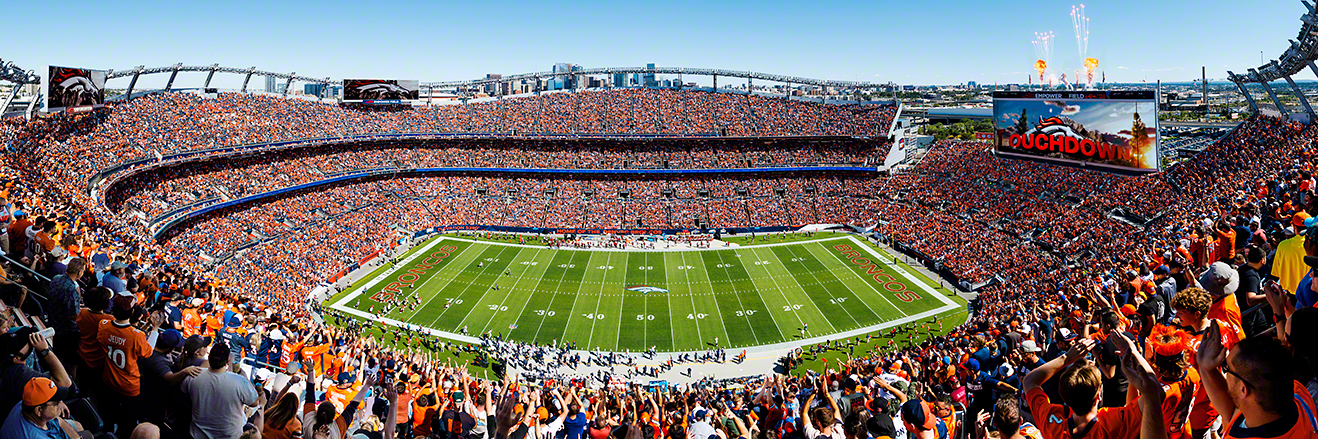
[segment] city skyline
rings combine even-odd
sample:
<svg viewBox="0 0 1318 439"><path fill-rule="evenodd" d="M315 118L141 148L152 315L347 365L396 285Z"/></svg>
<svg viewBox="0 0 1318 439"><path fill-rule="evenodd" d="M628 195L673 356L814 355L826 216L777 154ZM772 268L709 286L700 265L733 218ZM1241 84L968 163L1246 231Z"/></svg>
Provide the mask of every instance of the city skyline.
<svg viewBox="0 0 1318 439"><path fill-rule="evenodd" d="M567 63L587 67L679 66L746 70L814 78L924 85L1027 83L1036 55L1030 42L1035 32L1050 31L1056 35L1049 69L1069 76L1084 68L1071 28L1070 3L1021 6L952 0L935 6L903 2L819 2L808 5L737 2L710 4L687 2L604 5L570 2L547 5L525 2L478 5L400 1L377 3L366 10L353 3L237 2L218 9L198 5L129 1L110 9L85 1L82 9L96 14L62 16L41 13L34 4L17 4L15 16L34 17L11 23L12 34L47 36L5 49L3 59L40 73L46 64L120 70L142 65L213 64L331 78L372 77L439 81L483 78L487 73L515 74L550 70L554 64ZM1260 50L1268 59L1278 57L1298 31L1304 7L1299 1L1269 0L1248 5L1236 3L1154 4L1119 1L1086 4L1091 23L1087 55L1099 59L1095 82L1103 74L1109 83L1176 82L1198 79L1201 65L1208 67L1208 78L1225 79L1227 69L1240 73L1259 64ZM181 73L175 87L198 86L205 73ZM242 75L216 75L215 87L240 87ZM139 87L162 86L169 75L143 76ZM56 36L90 33L97 37L83 40ZM110 82L111 89L125 87L125 79ZM1302 71L1295 80L1313 79L1312 73Z"/></svg>

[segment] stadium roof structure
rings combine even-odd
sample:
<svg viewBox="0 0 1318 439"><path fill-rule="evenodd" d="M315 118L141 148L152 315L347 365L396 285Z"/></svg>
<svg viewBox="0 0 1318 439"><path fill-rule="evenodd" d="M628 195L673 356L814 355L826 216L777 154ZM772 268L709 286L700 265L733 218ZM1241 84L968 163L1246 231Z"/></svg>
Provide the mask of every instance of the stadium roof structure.
<svg viewBox="0 0 1318 439"><path fill-rule="evenodd" d="M860 89L873 89L896 86L892 83L879 83L863 81L829 80L758 72L705 68L675 67L605 67L552 72L548 71L508 75L496 78L431 82L421 82L420 87L430 90L444 88L509 83L526 80L538 80L563 77L622 74L663 74L712 76L716 85L718 77L743 78L749 83L754 80L760 80L793 84ZM216 72L246 75L241 90L245 92L252 76L263 76L285 80L285 94L293 81L327 85L340 81L327 77L320 78L287 73L259 70L255 66L245 68L225 67L218 64L204 65L186 65L179 63L171 66L151 67L139 66L127 69L107 71L107 79L132 78L124 96L131 96L140 75L168 73L170 77L164 90L170 91L179 72L209 72L203 88L208 88Z"/></svg>
<svg viewBox="0 0 1318 439"><path fill-rule="evenodd" d="M24 70L13 63L0 60L0 80L11 82L17 85L34 84L41 84L41 77L32 70ZM7 110L10 104L17 96L21 87L16 86L11 88L10 92L4 98L0 99L0 114ZM31 102L35 103L39 100L35 99Z"/></svg>
<svg viewBox="0 0 1318 439"><path fill-rule="evenodd" d="M1294 94L1298 97L1311 121L1315 120L1315 114L1310 104L1291 77L1307 67L1318 76L1318 67L1314 62L1318 57L1318 10L1307 0L1300 0L1308 11L1300 17L1301 27L1297 37L1299 41L1289 39L1290 47L1277 58L1254 68L1250 68L1246 74L1237 74L1228 70L1228 79L1237 85L1241 92L1247 99L1253 111L1257 113L1258 107L1252 96L1248 93L1243 84L1250 83L1259 83L1269 95L1280 112L1284 115L1288 115L1269 83L1275 81L1284 79L1290 86Z"/></svg>

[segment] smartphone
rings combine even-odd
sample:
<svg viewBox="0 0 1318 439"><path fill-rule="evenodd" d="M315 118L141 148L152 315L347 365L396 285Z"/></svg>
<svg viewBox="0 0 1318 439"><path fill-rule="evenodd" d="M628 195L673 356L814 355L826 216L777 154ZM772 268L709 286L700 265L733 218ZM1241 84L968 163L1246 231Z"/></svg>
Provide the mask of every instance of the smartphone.
<svg viewBox="0 0 1318 439"><path fill-rule="evenodd" d="M52 328L48 327L38 332L42 337L48 339L52 338L56 331Z"/></svg>

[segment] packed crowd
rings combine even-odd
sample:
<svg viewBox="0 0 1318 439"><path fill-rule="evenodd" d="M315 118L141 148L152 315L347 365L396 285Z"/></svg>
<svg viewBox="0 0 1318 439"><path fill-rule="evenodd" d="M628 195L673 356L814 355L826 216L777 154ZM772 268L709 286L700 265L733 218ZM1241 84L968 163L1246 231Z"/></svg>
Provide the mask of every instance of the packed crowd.
<svg viewBox="0 0 1318 439"><path fill-rule="evenodd" d="M388 248L409 231L462 218L501 224L531 215L554 216L505 196L503 202L451 202L474 183L427 177L360 182L291 195L224 212L186 226L161 244L149 241L140 221L96 210L78 200L86 185L55 165L69 158L53 152L86 142L57 134L10 137L0 245L13 260L0 284L1 402L13 407L0 428L0 437L74 437L114 430L120 437L318 437L567 438L842 438L1191 437L1314 437L1313 394L1318 387L1313 334L1317 290L1309 275L1318 267L1318 199L1314 196L1314 131L1260 116L1211 148L1159 177L1128 177L998 160L976 143L939 144L911 173L883 179L784 179L761 186L793 190L788 197L674 199L666 204L677 217L752 221L812 211L822 220L879 223L878 231L940 261L964 279L998 281L982 289L969 323L924 340L900 344L901 335L931 333L928 325L904 325L889 347L854 353L858 340L838 340L801 350L784 360L790 376L756 370L750 377L650 388L624 381L567 376L478 379L444 357L320 323L306 290L349 262ZM625 224L631 199L596 203L569 196L567 214ZM570 182L485 178L488 193L586 190ZM293 132L276 124L244 134L266 139L328 131ZM114 123L37 120L31 126L68 123L95 132ZM156 124L174 124L163 110L140 115ZM823 370L803 370L802 361L831 359ZM30 127L6 121L4 133L29 132ZM1113 208L1150 222L1112 219ZM700 192L700 185L675 184L675 193ZM240 375L242 360L264 364ZM725 192L739 182L718 182ZM484 348L509 356L507 347ZM715 103L718 112L738 103Z"/></svg>
<svg viewBox="0 0 1318 439"><path fill-rule="evenodd" d="M478 103L421 107L404 111L363 111L315 102L225 92L212 99L189 93L162 93L82 114L60 113L30 121L0 121L0 144L31 157L43 157L62 165L46 172L46 178L62 186L84 185L86 177L116 164L179 152L278 141L383 133L480 132L637 134L645 133L680 134L714 133L735 136L886 136L896 110L892 106L819 104L799 101L688 90L631 89L564 93ZM708 146L695 144L686 152L637 152L638 160L654 166L660 157L674 156L676 163L696 166L716 155L706 154ZM750 147L743 158L768 163L780 160L836 160L835 153L818 154L808 148L784 157L773 153L773 146ZM594 162L615 162L632 156L598 151L597 156L580 158L550 151L543 154L556 162L575 161L574 167ZM518 146L489 156L472 158L483 163L517 162ZM437 160L454 159L451 151L436 150ZM761 120L772 120L774 124L755 125ZM527 148L544 151L533 143Z"/></svg>

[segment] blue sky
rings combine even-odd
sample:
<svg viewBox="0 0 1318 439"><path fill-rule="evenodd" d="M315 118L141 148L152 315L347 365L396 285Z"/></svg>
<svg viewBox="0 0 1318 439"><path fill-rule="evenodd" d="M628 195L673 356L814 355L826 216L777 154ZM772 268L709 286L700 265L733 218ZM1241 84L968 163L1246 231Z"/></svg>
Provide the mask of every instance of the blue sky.
<svg viewBox="0 0 1318 439"><path fill-rule="evenodd" d="M749 70L821 78L921 84L1024 82L1036 58L1031 41L1036 31L1052 31L1056 36L1052 65L1071 71L1082 66L1073 35L1069 2L899 1L831 1L790 2L733 0L641 2L599 1L508 2L352 1L305 2L263 1L199 2L128 2L61 2L55 9L42 2L17 2L7 5L6 43L0 57L44 74L45 64L114 69L182 63L258 68L321 77L375 77L432 80L471 79L490 73L508 74L548 70L555 62L570 62L590 67L657 65ZM1240 73L1259 63L1259 50L1274 59L1298 33L1303 6L1296 0L1142 2L1123 0L1085 3L1090 22L1089 56L1098 58L1109 82L1180 81L1198 78L1200 66L1207 66L1209 78L1225 78L1227 69ZM205 74L180 75L180 85L199 86ZM222 74L215 84L235 88L242 77ZM166 75L144 80L144 87L163 83ZM1295 79L1315 79L1308 71Z"/></svg>

